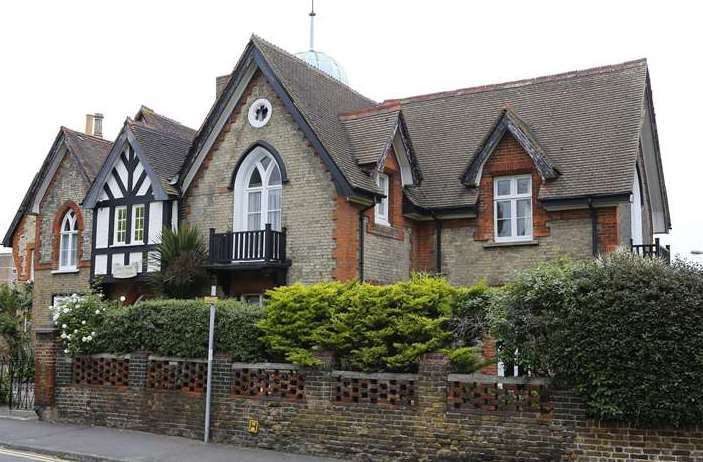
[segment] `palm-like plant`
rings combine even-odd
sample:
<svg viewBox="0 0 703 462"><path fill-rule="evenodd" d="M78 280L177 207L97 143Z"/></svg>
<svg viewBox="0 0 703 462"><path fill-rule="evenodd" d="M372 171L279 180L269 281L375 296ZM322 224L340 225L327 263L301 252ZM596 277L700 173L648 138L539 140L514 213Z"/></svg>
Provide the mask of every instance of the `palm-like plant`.
<svg viewBox="0 0 703 462"><path fill-rule="evenodd" d="M171 298L192 298L201 294L203 287L208 283L208 275L205 265L207 261L207 252L202 236L196 227L183 226L174 232L169 228L164 228L161 239L152 257L152 263L161 270L149 274L149 284L159 295Z"/></svg>

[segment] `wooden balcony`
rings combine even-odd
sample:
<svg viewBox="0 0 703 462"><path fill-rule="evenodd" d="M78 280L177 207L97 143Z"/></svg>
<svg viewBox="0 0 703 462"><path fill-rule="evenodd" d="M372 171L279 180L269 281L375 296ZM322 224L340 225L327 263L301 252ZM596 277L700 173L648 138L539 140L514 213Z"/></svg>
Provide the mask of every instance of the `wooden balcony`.
<svg viewBox="0 0 703 462"><path fill-rule="evenodd" d="M632 239L630 241L631 252L644 257L655 258L660 258L669 263L671 258L669 245L664 246L660 245L660 239L656 238L654 244L642 244L634 245Z"/></svg>
<svg viewBox="0 0 703 462"><path fill-rule="evenodd" d="M210 267L249 267L258 268L265 267L288 266L286 255L286 231L284 227L282 231L275 231L271 229L271 225L267 224L264 230L218 233L211 227L209 234L209 245L208 262Z"/></svg>

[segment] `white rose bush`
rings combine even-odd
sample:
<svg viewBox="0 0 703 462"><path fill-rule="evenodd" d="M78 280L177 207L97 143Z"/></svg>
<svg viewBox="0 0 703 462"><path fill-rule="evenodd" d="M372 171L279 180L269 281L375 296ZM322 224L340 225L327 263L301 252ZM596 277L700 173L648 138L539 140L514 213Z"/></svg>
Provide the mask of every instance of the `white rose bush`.
<svg viewBox="0 0 703 462"><path fill-rule="evenodd" d="M91 354L99 351L98 340L108 311L113 310L113 305L102 300L100 295L93 294L85 295L73 294L50 307L52 313L54 325L59 329L64 351L66 355L74 356L82 354Z"/></svg>

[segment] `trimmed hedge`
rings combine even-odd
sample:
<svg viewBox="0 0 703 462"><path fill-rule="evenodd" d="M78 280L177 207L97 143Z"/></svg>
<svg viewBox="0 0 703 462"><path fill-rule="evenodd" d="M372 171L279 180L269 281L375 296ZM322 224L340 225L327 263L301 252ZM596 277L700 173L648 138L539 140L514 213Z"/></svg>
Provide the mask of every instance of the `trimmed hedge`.
<svg viewBox="0 0 703 462"><path fill-rule="evenodd" d="M537 373L551 373L563 385L574 388L585 398L590 416L637 424L672 425L699 424L703 419L703 280L703 267L679 261L670 266L657 259L646 259L621 251L595 261L579 263L560 262L541 266L520 276L505 288L493 314L495 334L503 342L503 359L512 360L511 352L518 351L517 362Z"/></svg>
<svg viewBox="0 0 703 462"><path fill-rule="evenodd" d="M57 319L57 325L62 329L62 337L71 335L70 339L64 338L66 352L72 354L113 353L128 353L136 351L146 351L157 355L190 358L202 358L207 356L208 327L209 323L209 305L202 300L153 300L126 307L118 307L113 303L100 301L98 297L93 295L69 301L61 308L62 312ZM263 360L268 356L266 346L259 341L259 331L255 324L263 317L263 309L233 300L221 300L216 303L217 309L215 336L215 347L217 352L230 353L235 361L253 362Z"/></svg>
<svg viewBox="0 0 703 462"><path fill-rule="evenodd" d="M445 279L423 275L415 275L408 281L383 286L354 282L347 283L333 282L305 285L297 284L270 290L265 319L257 324L263 332L263 339L275 353L281 354L289 361L304 365L313 365L317 363L313 355L316 350L334 351L341 368L368 371L386 370L404 371L413 369L422 354L435 351L446 351L457 367L466 372L474 370L481 365L475 335L459 339L453 336L452 323L461 324L458 317L454 319L454 308L458 301L484 295L485 289L462 291L450 285Z"/></svg>

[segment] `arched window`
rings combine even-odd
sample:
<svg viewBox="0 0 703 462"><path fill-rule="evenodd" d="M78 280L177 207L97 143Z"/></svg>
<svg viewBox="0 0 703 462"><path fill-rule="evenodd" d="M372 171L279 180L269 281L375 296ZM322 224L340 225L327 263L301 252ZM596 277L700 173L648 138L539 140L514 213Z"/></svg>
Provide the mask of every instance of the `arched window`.
<svg viewBox="0 0 703 462"><path fill-rule="evenodd" d="M280 231L281 227L282 177L280 168L274 157L262 147L257 147L244 160L237 173L235 181L235 198L234 229L240 231L250 231L264 229L265 225L270 223L272 229Z"/></svg>
<svg viewBox="0 0 703 462"><path fill-rule="evenodd" d="M77 268L78 250L78 233L77 218L74 210L70 209L65 214L61 224L60 241L59 270L73 270Z"/></svg>

